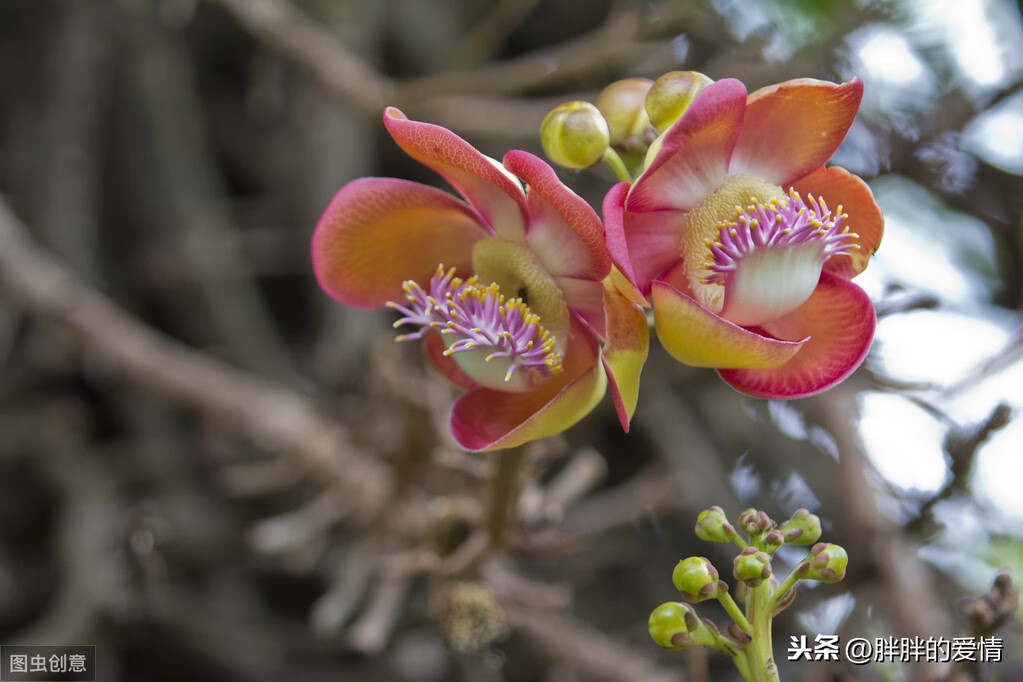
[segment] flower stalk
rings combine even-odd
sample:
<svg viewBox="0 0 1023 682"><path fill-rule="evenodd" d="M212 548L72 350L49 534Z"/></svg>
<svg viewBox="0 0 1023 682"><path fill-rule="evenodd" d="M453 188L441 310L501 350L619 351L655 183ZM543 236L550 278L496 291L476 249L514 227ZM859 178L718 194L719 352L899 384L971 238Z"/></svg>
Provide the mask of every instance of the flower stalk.
<svg viewBox="0 0 1023 682"><path fill-rule="evenodd" d="M497 452L493 475L491 479L490 497L488 515L488 529L490 548L499 549L507 546L514 520L514 514L522 484L522 477L527 461L525 447L519 446Z"/></svg>
<svg viewBox="0 0 1023 682"><path fill-rule="evenodd" d="M764 512L750 508L741 514L736 525L731 524L719 506L702 511L697 520L694 533L702 539L714 542L732 542L741 550L734 560L733 576L737 582L738 597L745 604L745 612L732 597L725 582L718 579L718 570L704 557L690 557L679 562L673 573L673 582L686 603L666 603L655 609L650 620L651 637L659 644L674 649L709 646L729 656L746 682L780 682L779 671L773 655L772 634L772 617L789 606L795 596L794 587L799 580L814 580L831 584L843 579L848 559L845 550L838 545L818 542L811 548L808 555L780 584L773 574L772 561L777 550L785 544L804 545L815 542L820 537L820 519L802 508L786 521L779 525ZM726 638L712 622L698 619L693 604L713 597L719 601L732 620ZM748 541L739 536L744 533Z"/></svg>

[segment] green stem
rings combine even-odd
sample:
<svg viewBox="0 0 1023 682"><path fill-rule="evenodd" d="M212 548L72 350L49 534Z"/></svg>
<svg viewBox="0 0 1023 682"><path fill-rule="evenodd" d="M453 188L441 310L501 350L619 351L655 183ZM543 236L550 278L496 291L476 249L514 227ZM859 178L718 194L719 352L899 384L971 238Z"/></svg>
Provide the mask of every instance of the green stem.
<svg viewBox="0 0 1023 682"><path fill-rule="evenodd" d="M754 676L744 651L739 651L736 655L732 657L732 660L738 669L743 680L747 682L754 682L760 678Z"/></svg>
<svg viewBox="0 0 1023 682"><path fill-rule="evenodd" d="M747 616L753 627L752 641L745 646L744 653L750 668L751 678L747 678L748 682L779 682L778 670L773 657L772 634L771 629L772 613L769 582L765 580L761 585L747 590Z"/></svg>
<svg viewBox="0 0 1023 682"><path fill-rule="evenodd" d="M628 169L623 161L616 151L609 146L605 151L603 156L603 160L613 171L618 179L621 181L632 183L633 179Z"/></svg>
<svg viewBox="0 0 1023 682"><path fill-rule="evenodd" d="M753 636L754 630L750 623L743 614L738 606L731 596L729 592L723 591L717 598L728 614L736 624L748 635Z"/></svg>
<svg viewBox="0 0 1023 682"><path fill-rule="evenodd" d="M768 605L770 612L773 613L778 604L793 587L795 586L799 579L795 574L795 568L786 578L775 592L771 596Z"/></svg>
<svg viewBox="0 0 1023 682"><path fill-rule="evenodd" d="M500 548L507 545L509 530L512 523L514 510L517 504L521 487L521 475L526 462L524 446L519 446L496 452L496 469L491 480L491 492L488 519L488 528L491 548Z"/></svg>

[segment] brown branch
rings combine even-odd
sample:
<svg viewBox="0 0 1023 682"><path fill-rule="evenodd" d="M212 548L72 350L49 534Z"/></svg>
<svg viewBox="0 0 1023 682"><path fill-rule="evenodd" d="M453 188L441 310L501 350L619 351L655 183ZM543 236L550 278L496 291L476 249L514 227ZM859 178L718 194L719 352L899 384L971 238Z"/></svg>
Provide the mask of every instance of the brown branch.
<svg viewBox="0 0 1023 682"><path fill-rule="evenodd" d="M554 659L570 665L581 674L583 679L616 682L631 680L643 680L647 682L677 682L685 678L681 672L673 672L660 667L648 658L609 637L590 625L558 613L541 612L505 604L504 607L512 628ZM678 664L681 669L684 662L680 657ZM655 648L651 643L650 650Z"/></svg>
<svg viewBox="0 0 1023 682"><path fill-rule="evenodd" d="M32 314L55 321L67 329L87 354L99 361L112 378L220 421L257 445L295 459L297 463L336 486L350 503L351 515L365 522L376 515L387 502L393 484L391 470L368 454L357 449L341 427L325 419L306 397L234 368L187 347L137 321L75 275L68 268L33 243L6 203L0 198L0 289Z"/></svg>
<svg viewBox="0 0 1023 682"><path fill-rule="evenodd" d="M671 35L673 27L680 26L693 10L687 3L666 3L659 7L657 21L641 19L635 12L614 12L600 28L570 41L518 57L473 68L446 71L403 82L392 79L345 47L336 37L285 0L205 0L227 11L246 31L314 77L328 91L367 114L378 115L386 105L394 105L463 132L480 132L510 136L535 135L536 127L553 102L540 104L508 97L518 93L577 82L580 78L651 58L651 54L660 54L671 41L643 42L657 35ZM510 108L514 113L491 118L503 108Z"/></svg>
<svg viewBox="0 0 1023 682"><path fill-rule="evenodd" d="M330 90L368 113L377 113L396 100L394 83L335 39L328 30L322 28L288 3L277 0L208 0L223 8L247 31L287 58L301 65Z"/></svg>

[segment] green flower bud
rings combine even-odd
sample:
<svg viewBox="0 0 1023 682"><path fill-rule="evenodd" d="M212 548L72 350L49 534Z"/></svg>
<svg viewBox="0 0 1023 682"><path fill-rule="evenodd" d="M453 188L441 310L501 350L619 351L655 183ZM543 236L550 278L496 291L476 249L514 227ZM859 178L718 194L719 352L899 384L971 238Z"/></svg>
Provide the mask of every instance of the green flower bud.
<svg viewBox="0 0 1023 682"><path fill-rule="evenodd" d="M763 538L764 550L773 555L785 542L783 535L778 529L768 532Z"/></svg>
<svg viewBox="0 0 1023 682"><path fill-rule="evenodd" d="M617 81L604 89L597 99L596 106L607 123L610 135L610 144L615 147L646 146L656 134L651 124L645 108L645 98L652 84L648 78L630 78Z"/></svg>
<svg viewBox="0 0 1023 682"><path fill-rule="evenodd" d="M701 73L693 71L674 71L663 75L652 84L646 96L645 105L650 121L658 131L663 132L679 119L701 90L713 82L710 78Z"/></svg>
<svg viewBox="0 0 1023 682"><path fill-rule="evenodd" d="M810 545L816 542L821 536L821 522L819 517L802 508L794 513L791 518L780 525L779 529L783 535L786 543L796 545Z"/></svg>
<svg viewBox="0 0 1023 682"><path fill-rule="evenodd" d="M770 578L772 574L771 561L770 555L752 547L748 547L735 557L733 564L733 576L738 580L743 582L749 587L757 587L766 579Z"/></svg>
<svg viewBox="0 0 1023 682"><path fill-rule="evenodd" d="M567 168L578 169L587 167L601 160L609 144L610 136L607 124L597 108L592 103L581 101L573 101L559 104L548 113L541 125L540 132L541 143L546 154L553 163Z"/></svg>
<svg viewBox="0 0 1023 682"><path fill-rule="evenodd" d="M715 505L699 514L695 527L695 535L704 541L719 542L729 542L738 535L735 530L730 524L722 508Z"/></svg>
<svg viewBox="0 0 1023 682"><path fill-rule="evenodd" d="M702 621L697 616L694 608L689 604L678 602L667 602L657 607L651 614L648 621L648 627L651 638L660 646L670 649L684 649L696 646L714 646L718 635L716 627L711 630L708 626L709 621Z"/></svg>
<svg viewBox="0 0 1023 682"><path fill-rule="evenodd" d="M743 631L736 623L732 622L727 627L727 631L730 637L736 642L744 645L748 644L752 641L752 637Z"/></svg>
<svg viewBox="0 0 1023 682"><path fill-rule="evenodd" d="M697 603L718 595L721 585L718 572L709 560L703 557L690 557L677 563L673 572L672 579L675 586L680 592L685 600L691 603Z"/></svg>
<svg viewBox="0 0 1023 682"><path fill-rule="evenodd" d="M741 514L738 520L739 527L751 536L768 532L776 528L776 523L764 512L750 508Z"/></svg>
<svg viewBox="0 0 1023 682"><path fill-rule="evenodd" d="M670 649L679 649L688 648L695 645L693 641L693 632L699 630L701 624L692 606L688 604L677 602L665 602L653 610L648 621L648 627L651 638L660 646Z"/></svg>
<svg viewBox="0 0 1023 682"><path fill-rule="evenodd" d="M801 579L815 580L826 583L836 583L844 578L848 560L847 552L841 546L829 543L818 543L812 547L808 556L800 566L796 568L795 574Z"/></svg>

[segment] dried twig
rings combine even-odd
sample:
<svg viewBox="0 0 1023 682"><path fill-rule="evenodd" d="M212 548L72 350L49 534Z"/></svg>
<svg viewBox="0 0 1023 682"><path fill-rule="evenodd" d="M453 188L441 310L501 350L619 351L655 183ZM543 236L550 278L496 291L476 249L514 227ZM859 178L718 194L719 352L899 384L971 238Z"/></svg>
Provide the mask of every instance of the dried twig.
<svg viewBox="0 0 1023 682"><path fill-rule="evenodd" d="M25 228L0 199L0 288L33 314L56 321L69 331L87 354L98 360L114 379L215 418L258 445L295 459L298 464L337 486L351 504L351 516L365 521L376 516L387 501L392 482L391 470L355 446L341 427L322 417L306 397L236 369L182 345L135 320L29 240Z"/></svg>

